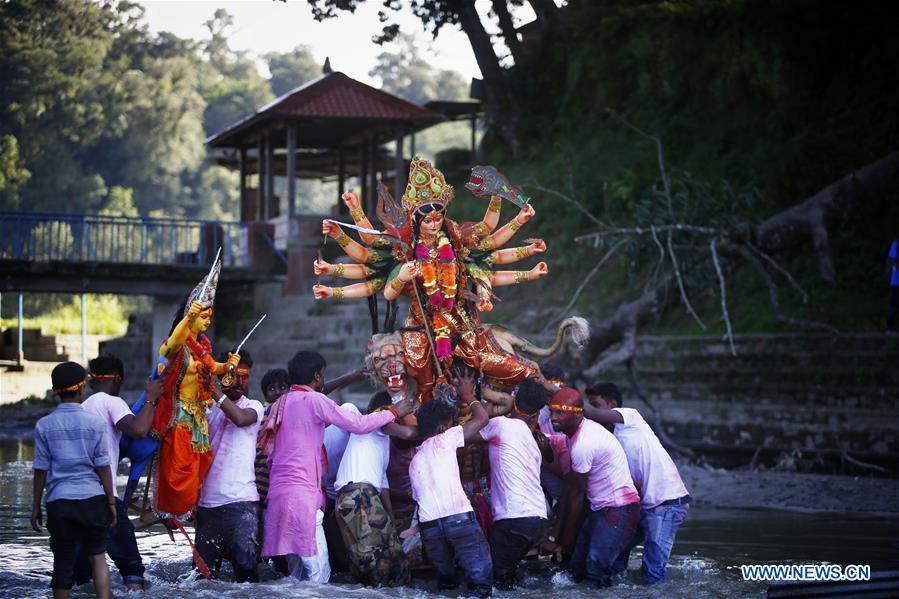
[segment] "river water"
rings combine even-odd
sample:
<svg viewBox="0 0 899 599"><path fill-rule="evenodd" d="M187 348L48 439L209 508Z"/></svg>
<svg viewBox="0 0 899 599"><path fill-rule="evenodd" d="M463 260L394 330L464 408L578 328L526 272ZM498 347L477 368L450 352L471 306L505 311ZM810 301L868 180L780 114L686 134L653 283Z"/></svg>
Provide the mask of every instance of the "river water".
<svg viewBox="0 0 899 599"><path fill-rule="evenodd" d="M639 568L640 549L633 551L628 575L603 592L573 582L564 572L544 559L524 562L522 583L516 591L494 593L494 597L536 599L564 594L567 599L615 597L655 598L688 596L693 599L727 597L764 597L765 584L743 582L738 565L750 563L808 563L871 564L873 570L899 567L899 522L895 517L796 513L770 510L739 510L710 508L697 502L679 532L670 563L668 583L647 587L640 584L633 575ZM363 599L402 597L425 599L456 596L429 592L434 582L428 575L416 576L410 587L381 590L362 588L345 575L336 575L334 584L324 585L292 582L290 578L277 578L267 565L260 566L261 583L239 585L225 580L179 582L179 577L191 568L190 551L184 536L173 543L165 532L155 527L138 534L138 542L147 570L148 589L136 596L157 599L238 597L349 597ZM48 597L52 560L47 535L32 532L28 520L31 506L33 444L29 435L0 437L0 597L21 598ZM113 592L118 597L126 594L119 576L112 565ZM91 585L74 590L72 597L93 597Z"/></svg>

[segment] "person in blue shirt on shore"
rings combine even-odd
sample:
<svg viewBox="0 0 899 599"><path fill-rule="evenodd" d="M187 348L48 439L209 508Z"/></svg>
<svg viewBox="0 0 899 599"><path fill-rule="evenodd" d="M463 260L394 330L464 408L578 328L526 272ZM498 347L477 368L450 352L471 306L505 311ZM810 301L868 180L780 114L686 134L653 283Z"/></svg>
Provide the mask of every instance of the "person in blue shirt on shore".
<svg viewBox="0 0 899 599"><path fill-rule="evenodd" d="M892 242L888 255L888 263L890 270L890 297L887 315L887 321L886 325L887 331L896 331L896 316L899 311L899 239Z"/></svg>
<svg viewBox="0 0 899 599"><path fill-rule="evenodd" d="M81 545L89 557L97 598L110 598L110 576L105 557L108 530L116 524L117 514L105 423L100 417L85 410L80 405L84 397L86 370L74 361L56 365L51 374L53 389L61 402L54 412L40 419L35 428L32 528L40 533L43 520L41 505L46 486L47 529L50 533L50 547L54 557L51 583L54 599L68 598L72 587L77 544Z"/></svg>

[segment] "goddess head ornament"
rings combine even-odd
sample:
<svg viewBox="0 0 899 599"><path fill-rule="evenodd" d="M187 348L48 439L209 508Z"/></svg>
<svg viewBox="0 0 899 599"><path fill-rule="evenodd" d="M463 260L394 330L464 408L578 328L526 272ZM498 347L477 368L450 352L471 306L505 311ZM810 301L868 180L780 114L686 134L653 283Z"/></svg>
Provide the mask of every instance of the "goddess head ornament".
<svg viewBox="0 0 899 599"><path fill-rule="evenodd" d="M219 258L214 264L209 272L197 285L191 292L188 297L183 314L185 317L193 301L198 301L204 304L208 307L212 307L214 303L217 283L221 268L221 259Z"/></svg>
<svg viewBox="0 0 899 599"><path fill-rule="evenodd" d="M440 171L433 167L429 161L416 157L411 162L407 186L402 199L403 210L408 214L413 214L424 206L434 205L444 209L451 203L454 197L454 190L452 186L446 183L444 176Z"/></svg>

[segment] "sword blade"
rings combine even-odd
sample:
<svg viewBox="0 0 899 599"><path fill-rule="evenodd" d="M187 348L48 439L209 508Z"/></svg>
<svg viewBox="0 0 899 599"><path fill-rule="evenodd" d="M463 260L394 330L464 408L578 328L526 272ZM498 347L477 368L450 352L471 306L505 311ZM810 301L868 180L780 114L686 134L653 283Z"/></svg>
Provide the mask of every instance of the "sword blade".
<svg viewBox="0 0 899 599"><path fill-rule="evenodd" d="M213 273L217 262L221 253L221 247L219 247L216 255L212 263L212 265L208 274L204 280L204 283L200 293L198 296L198 301L203 301L205 298L205 294L209 284L209 280Z"/></svg>
<svg viewBox="0 0 899 599"><path fill-rule="evenodd" d="M263 314L261 318L257 322L237 347L235 354L239 354L241 349L245 343L262 322L264 321L268 314Z"/></svg>

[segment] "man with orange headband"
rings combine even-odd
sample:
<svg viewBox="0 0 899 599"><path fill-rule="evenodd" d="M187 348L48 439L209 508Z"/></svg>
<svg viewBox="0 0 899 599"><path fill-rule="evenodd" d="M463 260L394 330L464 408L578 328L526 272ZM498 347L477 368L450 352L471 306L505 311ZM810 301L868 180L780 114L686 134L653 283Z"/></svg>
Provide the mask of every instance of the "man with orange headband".
<svg viewBox="0 0 899 599"><path fill-rule="evenodd" d="M135 528L128 517L127 506L118 495L115 483L115 476L119 460L119 446L123 433L134 439L144 438L149 432L158 398L163 392L162 380L148 381L146 399L137 414L133 414L128 404L120 396L125 374L122 361L115 356L104 355L90 361L88 376L93 394L82 403L83 409L98 416L104 421L113 478L113 491L116 496L117 524L108 533L106 550L118 569L128 590L142 590L144 583L144 568L135 537ZM76 584L85 584L91 577L91 568L83 549L80 545L74 573Z"/></svg>
<svg viewBox="0 0 899 599"><path fill-rule="evenodd" d="M599 587L610 586L616 559L628 545L637 529L640 515L640 499L631 477L625 453L617 439L601 425L584 418L583 400L579 391L565 386L554 394L549 404L553 428L568 437L572 469L563 492L558 528L563 552L570 555L569 567L576 580L587 579ZM589 502L590 510L581 526L581 518L585 496Z"/></svg>
<svg viewBox="0 0 899 599"><path fill-rule="evenodd" d="M82 409L86 372L82 366L72 361L56 365L51 374L53 390L61 402L54 412L40 419L35 428L33 503L31 523L33 529L40 534L43 521L41 510L42 497L46 486L47 528L50 533L50 546L53 553L53 573L50 584L55 599L69 597L72 586L76 545L81 544L89 557L97 596L103 598L110 598L110 578L105 556L108 529L115 526L117 516L105 427L101 418Z"/></svg>

